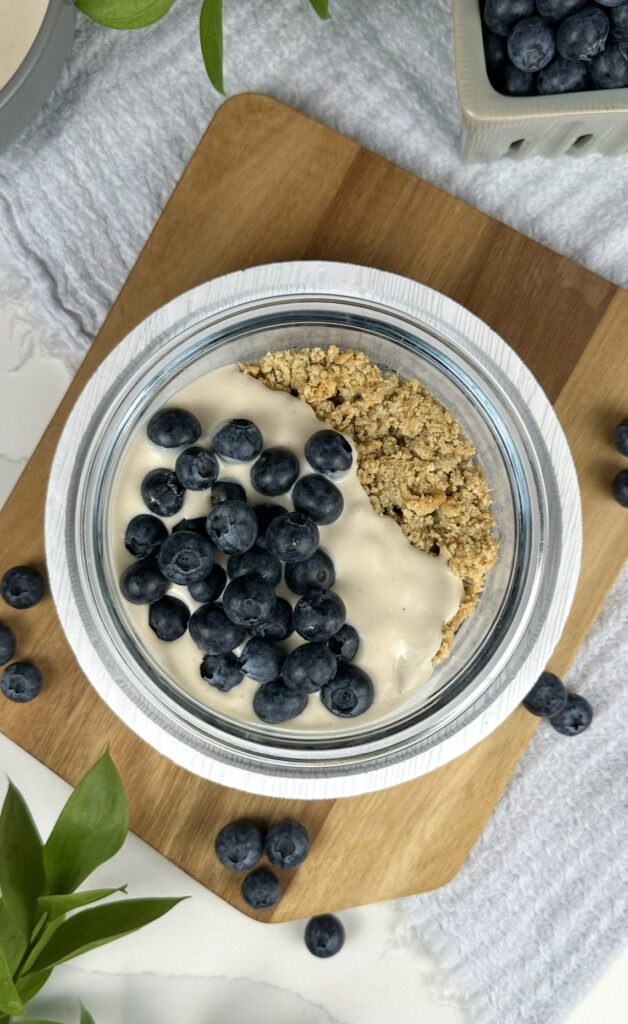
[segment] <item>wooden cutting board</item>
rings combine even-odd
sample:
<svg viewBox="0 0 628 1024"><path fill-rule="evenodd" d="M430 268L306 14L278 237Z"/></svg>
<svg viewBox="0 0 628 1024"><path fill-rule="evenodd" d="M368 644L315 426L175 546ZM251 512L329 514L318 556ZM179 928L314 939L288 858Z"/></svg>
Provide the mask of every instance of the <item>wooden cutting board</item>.
<svg viewBox="0 0 628 1024"><path fill-rule="evenodd" d="M50 426L0 516L0 572L19 562L44 567L43 515L46 484L51 459L66 417L88 377L117 342L144 317L181 292L215 276L260 263L306 258L357 262L404 274L449 294L491 325L526 361L554 403L574 453L584 502L584 562L576 601L551 667L562 673L578 649L626 555L627 512L610 497L609 483L623 461L611 445L612 428L626 413L628 294L328 129L265 97L245 94L226 103L214 119L162 215ZM304 822L314 838L312 853L300 870L284 877L285 894L276 908L260 918L278 921L428 890L449 881L460 868L499 799L538 722L519 708L496 732L464 756L425 777L391 790L350 799L311 803L263 799L218 787L192 775L157 754L112 715L77 668L49 598L28 612L0 611L18 634L20 657L32 657L44 670L45 690L31 705L0 704L0 726L5 734L73 784L109 743L129 795L134 832L240 910L239 879L218 865L212 850L215 833L226 822L242 815L265 824L289 815Z"/></svg>

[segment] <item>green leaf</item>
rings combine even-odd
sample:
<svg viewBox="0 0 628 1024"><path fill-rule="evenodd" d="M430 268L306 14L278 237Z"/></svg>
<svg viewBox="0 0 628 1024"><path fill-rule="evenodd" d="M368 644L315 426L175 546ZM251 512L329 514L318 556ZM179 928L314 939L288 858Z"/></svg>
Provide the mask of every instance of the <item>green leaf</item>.
<svg viewBox="0 0 628 1024"><path fill-rule="evenodd" d="M79 1024L95 1024L94 1018L85 1007L81 1001L80 1006L80 1020Z"/></svg>
<svg viewBox="0 0 628 1024"><path fill-rule="evenodd" d="M51 968L26 975L17 981L17 988L22 1002L26 1005L40 990L45 985L52 972Z"/></svg>
<svg viewBox="0 0 628 1024"><path fill-rule="evenodd" d="M96 22L106 27L116 29L132 29L143 28L153 24L162 19L171 9L176 0L76 0L76 6L86 15Z"/></svg>
<svg viewBox="0 0 628 1024"><path fill-rule="evenodd" d="M310 0L311 5L314 9L320 18L325 20L331 17L329 10L329 0Z"/></svg>
<svg viewBox="0 0 628 1024"><path fill-rule="evenodd" d="M223 62L223 5L222 0L203 0L200 17L200 41L203 58L209 79L215 88L224 95Z"/></svg>
<svg viewBox="0 0 628 1024"><path fill-rule="evenodd" d="M43 864L41 839L23 797L14 785L10 782L0 817L0 887L6 908L27 940L37 919L37 897L48 892Z"/></svg>
<svg viewBox="0 0 628 1024"><path fill-rule="evenodd" d="M83 911L63 922L55 931L39 953L31 969L37 971L54 966L136 930L159 918L181 901L176 898L140 899L120 901Z"/></svg>
<svg viewBox="0 0 628 1024"><path fill-rule="evenodd" d="M6 1014L19 1014L23 1013L24 1005L17 990L13 981L12 974L6 957L0 947L0 1011Z"/></svg>
<svg viewBox="0 0 628 1024"><path fill-rule="evenodd" d="M3 899L0 899L0 946L3 950L12 974L18 966L26 949L27 941L24 935L7 909Z"/></svg>
<svg viewBox="0 0 628 1024"><path fill-rule="evenodd" d="M86 774L66 803L44 847L44 861L50 892L57 894L67 894L74 891L94 869L113 856L122 846L128 831L128 808L123 784L108 751Z"/></svg>
<svg viewBox="0 0 628 1024"><path fill-rule="evenodd" d="M118 892L127 893L126 885L118 888L87 890L75 893L59 895L52 895L41 897L38 901L41 911L46 913L50 921L79 908L106 898Z"/></svg>

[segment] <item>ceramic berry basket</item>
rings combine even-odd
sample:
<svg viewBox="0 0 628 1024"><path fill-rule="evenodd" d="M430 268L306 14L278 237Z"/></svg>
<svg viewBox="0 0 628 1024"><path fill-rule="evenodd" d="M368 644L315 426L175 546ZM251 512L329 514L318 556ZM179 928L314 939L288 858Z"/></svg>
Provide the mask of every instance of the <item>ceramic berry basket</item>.
<svg viewBox="0 0 628 1024"><path fill-rule="evenodd" d="M506 157L524 158L530 156L552 157L567 154L579 156L595 151L611 156L628 151L628 88L588 91L557 95L510 97L498 93L489 82L484 55L481 13L479 0L454 0L454 33L457 87L462 123L461 150L463 159L468 162L490 162Z"/></svg>

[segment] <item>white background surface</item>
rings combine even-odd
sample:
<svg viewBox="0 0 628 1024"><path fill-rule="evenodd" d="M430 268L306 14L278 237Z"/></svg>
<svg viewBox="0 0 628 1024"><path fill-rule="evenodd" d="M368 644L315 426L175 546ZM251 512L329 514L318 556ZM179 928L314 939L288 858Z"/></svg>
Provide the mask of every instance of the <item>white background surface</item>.
<svg viewBox="0 0 628 1024"><path fill-rule="evenodd" d="M89 880L95 886L128 883L131 895L189 895L193 897L144 931L89 954L57 970L46 992L35 1000L30 1010L69 1022L77 1020L76 1000L81 997L100 1024L163 1024L176 1020L190 1024L212 1024L228 1020L250 1024L367 1024L425 1022L432 1024L468 1024L468 1016L435 964L406 932L402 902L358 909L342 915L348 933L345 949L333 961L316 961L302 943L303 922L266 926L249 920L197 884L133 836L116 858ZM35 310L27 308L16 285L10 301L0 310L0 505L4 502L70 379L62 362L37 356L40 327ZM70 789L52 773L0 735L0 771L8 773L25 795L45 836ZM628 950L612 965L566 1024L625 1024L628 1001Z"/></svg>

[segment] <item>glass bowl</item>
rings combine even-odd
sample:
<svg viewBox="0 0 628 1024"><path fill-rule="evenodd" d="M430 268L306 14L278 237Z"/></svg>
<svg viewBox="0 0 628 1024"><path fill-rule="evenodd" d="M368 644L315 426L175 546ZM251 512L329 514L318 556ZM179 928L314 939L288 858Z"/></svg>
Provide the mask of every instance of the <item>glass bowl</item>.
<svg viewBox="0 0 628 1024"><path fill-rule="evenodd" d="M134 330L114 351L91 379L69 418L54 461L47 508L47 545L51 582L63 626L82 666L99 693L130 727L177 762L214 781L264 794L327 798L381 788L429 771L465 750L495 728L520 701L546 663L568 613L578 571L581 529L577 480L564 436L542 390L515 354L488 327L443 295L394 275L341 264L295 263L258 268L219 279L174 300ZM450 657L438 665L426 687L376 721L335 722L324 730L241 722L202 705L181 688L131 630L119 590L111 540L111 497L117 473L129 447L152 413L198 376L229 363L255 360L269 350L332 344L361 350L380 365L421 381L455 416L474 443L491 487L500 553L474 615L458 631ZM66 543L58 544L60 522Z"/></svg>

